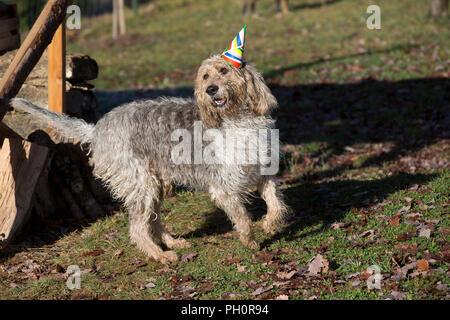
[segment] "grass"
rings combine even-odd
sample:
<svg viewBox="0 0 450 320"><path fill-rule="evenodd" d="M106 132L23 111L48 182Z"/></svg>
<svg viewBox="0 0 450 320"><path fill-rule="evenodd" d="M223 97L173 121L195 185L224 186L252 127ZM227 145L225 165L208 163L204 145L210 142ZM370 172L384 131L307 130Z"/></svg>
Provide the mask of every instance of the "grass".
<svg viewBox="0 0 450 320"><path fill-rule="evenodd" d="M427 1L376 1L382 11L382 30L372 31L365 28L367 2L344 0L321 6L303 6L314 1L290 1L293 11L282 17L273 14L272 1L259 1L258 17L241 18L239 7L224 0L212 1L156 1L137 18L127 11L128 34L115 42L110 41L111 15L82 20L82 30L69 35L69 50L87 53L99 62L101 76L93 82L99 89L116 90L173 88L175 96L183 88L191 89L195 71L204 58L225 48L244 23L249 27L245 55L264 75L281 106L275 115L279 127L283 154L279 183L294 214L280 233L273 237L263 233L258 222L266 210L259 199L247 207L257 223L256 236L263 249L256 253L241 246L224 214L213 206L206 193L181 190L163 204L164 222L170 231L189 239L193 248L177 250L180 256L195 252L194 258L166 266L148 259L129 243L127 214L119 211L94 221L72 222L54 217L39 224L44 231L36 229L12 250L2 254L0 269L0 299L165 299L182 298L205 299L268 299L286 295L291 299L390 299L399 291L405 299L447 299L449 234L448 204L449 188L448 98L449 36L448 20L431 22L426 19ZM80 290L68 290L62 271L77 264L83 272ZM381 290L368 290L366 268L378 265L383 276ZM307 276L305 269L319 253L330 265L316 276ZM399 269L422 260L427 260L427 270L414 266L402 280L395 277ZM423 225L432 230L429 237L420 236ZM297 273L287 280L279 273L293 271ZM26 272L30 259L36 264L31 272Z"/></svg>

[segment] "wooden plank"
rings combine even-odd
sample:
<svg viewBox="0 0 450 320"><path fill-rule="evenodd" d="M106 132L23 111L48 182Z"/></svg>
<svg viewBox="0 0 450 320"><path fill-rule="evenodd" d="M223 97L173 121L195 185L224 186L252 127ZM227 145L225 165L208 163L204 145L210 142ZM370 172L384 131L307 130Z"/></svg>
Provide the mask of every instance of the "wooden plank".
<svg viewBox="0 0 450 320"><path fill-rule="evenodd" d="M72 0L49 0L27 36L0 82L0 97L3 101L0 101L0 120L2 119L7 109L6 100L12 98L17 94L25 80L40 58L43 52L50 42L54 34L65 18L67 7L72 4Z"/></svg>
<svg viewBox="0 0 450 320"><path fill-rule="evenodd" d="M65 113L65 76L66 62L65 57L66 53L65 36L65 25L61 23L55 34L51 43L48 48L48 109L60 113Z"/></svg>

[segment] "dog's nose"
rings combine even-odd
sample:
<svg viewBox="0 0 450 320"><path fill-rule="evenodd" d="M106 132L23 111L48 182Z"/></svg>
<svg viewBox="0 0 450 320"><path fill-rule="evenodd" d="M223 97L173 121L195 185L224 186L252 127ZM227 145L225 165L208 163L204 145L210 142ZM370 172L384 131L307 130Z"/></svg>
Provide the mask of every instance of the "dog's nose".
<svg viewBox="0 0 450 320"><path fill-rule="evenodd" d="M219 86L214 85L210 85L206 90L207 93L211 96L215 95L217 92L219 88L217 87Z"/></svg>

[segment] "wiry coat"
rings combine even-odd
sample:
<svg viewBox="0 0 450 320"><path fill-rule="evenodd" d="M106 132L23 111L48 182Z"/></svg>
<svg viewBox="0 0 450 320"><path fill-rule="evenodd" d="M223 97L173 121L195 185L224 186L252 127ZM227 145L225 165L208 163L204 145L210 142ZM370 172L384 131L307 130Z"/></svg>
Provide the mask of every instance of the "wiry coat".
<svg viewBox="0 0 450 320"><path fill-rule="evenodd" d="M217 205L226 212L235 226L243 243L252 248L258 247L252 236L250 218L244 206L250 187L257 186L269 209L262 225L267 232L273 232L282 221L287 210L272 178L261 175L260 165L189 163L175 164L172 160L172 151L179 141L173 139L172 132L182 128L194 138L196 121L201 121L204 130L215 129L222 133L235 132L239 129L272 129L275 123L268 114L276 105L276 101L259 73L252 67L247 65L240 69L228 66L218 55L204 61L198 72L195 88L195 99L164 98L131 102L116 108L107 114L94 125L40 108L22 99L12 99L10 103L12 107L32 114L45 120L64 138L80 140L90 152L94 166L94 174L104 182L115 198L122 200L130 215L130 234L133 241L147 254L163 262L176 261L177 255L172 251L163 251L159 244L164 243L168 248L177 248L189 245L186 240L173 238L161 224L159 215L164 189L169 183L181 184L209 192ZM217 156L225 157L225 151Z"/></svg>

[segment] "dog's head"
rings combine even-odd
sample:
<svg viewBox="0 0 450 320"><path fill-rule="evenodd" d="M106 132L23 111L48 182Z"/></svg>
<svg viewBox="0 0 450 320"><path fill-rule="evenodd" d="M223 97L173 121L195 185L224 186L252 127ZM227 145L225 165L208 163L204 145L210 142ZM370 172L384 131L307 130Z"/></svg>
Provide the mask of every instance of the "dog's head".
<svg viewBox="0 0 450 320"><path fill-rule="evenodd" d="M273 109L277 107L277 101L270 91L261 75L255 68L248 64L243 64L242 68L236 68L227 64L219 55L215 55L203 62L198 71L195 82L195 98L199 107L204 125L211 127L218 127L223 119L234 119L244 112L250 112L258 116L262 116L266 115Z"/></svg>

